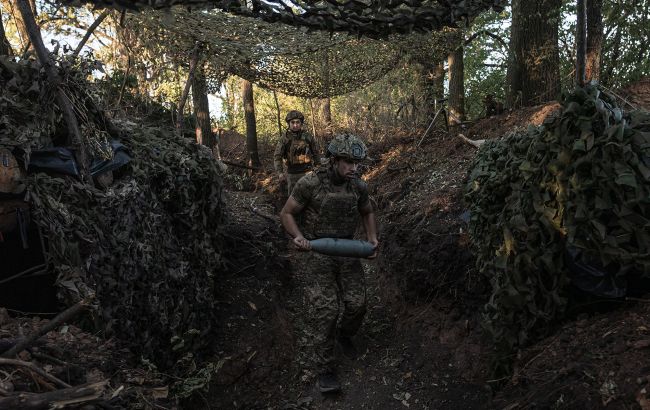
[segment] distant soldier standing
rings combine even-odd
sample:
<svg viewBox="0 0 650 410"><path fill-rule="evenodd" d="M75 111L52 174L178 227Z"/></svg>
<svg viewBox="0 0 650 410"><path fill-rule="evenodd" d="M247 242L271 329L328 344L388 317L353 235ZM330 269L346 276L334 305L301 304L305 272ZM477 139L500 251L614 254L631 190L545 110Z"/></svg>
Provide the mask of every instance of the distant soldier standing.
<svg viewBox="0 0 650 410"><path fill-rule="evenodd" d="M302 113L296 110L288 111L286 118L288 128L276 146L274 154L274 167L281 181L286 180L288 188L289 196L297 181L316 165L319 163L319 152L314 137L303 129L304 117ZM285 160L287 169L285 174L284 167Z"/></svg>
<svg viewBox="0 0 650 410"><path fill-rule="evenodd" d="M315 252L296 254L293 269L294 293L289 302L289 308L294 314L294 324L298 338L299 352L299 361L305 364L306 370L315 370L318 374L318 387L322 393L335 392L341 389L335 373L335 347L337 339L344 352L351 357L357 353L351 339L360 328L366 311L366 287L363 269L359 258L326 256ZM306 251L312 249L309 240L320 238L337 238L352 239L361 219L368 242L374 246L375 253L368 258L376 258L378 242L374 209L369 197L367 184L358 177L358 164L367 157L366 145L357 137L350 134L339 134L329 143L326 154L330 159L330 166L308 174L297 182L280 214L281 221L285 229L293 238L293 243L301 250Z"/></svg>

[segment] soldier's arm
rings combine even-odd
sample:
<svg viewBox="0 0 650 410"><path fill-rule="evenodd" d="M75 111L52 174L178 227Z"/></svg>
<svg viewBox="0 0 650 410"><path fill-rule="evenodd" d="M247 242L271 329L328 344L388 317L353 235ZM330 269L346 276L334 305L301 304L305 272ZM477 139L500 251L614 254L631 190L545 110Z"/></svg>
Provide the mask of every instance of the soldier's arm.
<svg viewBox="0 0 650 410"><path fill-rule="evenodd" d="M280 213L280 220L285 230L294 238L292 242L301 249L307 250L311 249L311 244L303 235L296 222L295 216L303 210L304 206L302 205L291 196L290 196Z"/></svg>
<svg viewBox="0 0 650 410"><path fill-rule="evenodd" d="M378 252L378 248L379 242L377 236L377 227L374 209L370 200L368 200L365 205L361 206L359 209L361 216L362 222L366 233L367 241L373 245L375 249L373 255L369 256L368 259L372 259L376 257Z"/></svg>
<svg viewBox="0 0 650 410"><path fill-rule="evenodd" d="M274 157L274 165L275 171L279 174L283 174L284 170L283 165L284 150L285 142L283 137L277 144L275 149L273 159Z"/></svg>

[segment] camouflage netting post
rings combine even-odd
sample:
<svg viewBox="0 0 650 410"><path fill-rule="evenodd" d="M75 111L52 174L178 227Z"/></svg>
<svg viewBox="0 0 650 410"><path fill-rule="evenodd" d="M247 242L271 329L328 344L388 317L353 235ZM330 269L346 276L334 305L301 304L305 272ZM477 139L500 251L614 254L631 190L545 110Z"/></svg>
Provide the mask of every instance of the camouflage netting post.
<svg viewBox="0 0 650 410"><path fill-rule="evenodd" d="M541 127L531 127L525 132L516 132L498 140L489 141L481 148L472 165L466 196L471 212L470 232L476 251L478 269L491 280L492 295L485 309L484 322L494 340L497 353L494 370L498 373L509 372L510 359L517 349L541 336L564 312L568 299L568 286L571 281L585 290L608 296L624 295L628 281L650 277L650 114L643 112L622 113L612 98L592 86L566 96L561 114L547 120ZM585 268L577 275L576 265Z"/></svg>
<svg viewBox="0 0 650 410"><path fill-rule="evenodd" d="M215 318L214 284L223 264L219 229L223 219L222 177L209 149L175 135L172 129L148 128L122 123L122 142L130 151L133 161L117 171L115 183L104 191L87 185L71 177L32 173L28 177L28 199L31 204L33 218L47 238L49 263L56 275L60 299L69 305L94 292L100 305L96 316L98 327L130 343L133 349L162 367L169 368L180 359L191 359L187 352L195 352L208 345L211 339L208 335ZM47 139L35 137L53 134L62 127L59 110L48 97L52 91L40 75L37 65L29 62L13 63L4 60L0 67L0 146L23 149L28 162L30 151L46 145ZM66 93L80 95L93 88L83 80L84 75L66 72ZM87 104L74 106L78 114L87 119L93 119ZM96 127L84 127L85 131L104 128L105 124L95 123Z"/></svg>

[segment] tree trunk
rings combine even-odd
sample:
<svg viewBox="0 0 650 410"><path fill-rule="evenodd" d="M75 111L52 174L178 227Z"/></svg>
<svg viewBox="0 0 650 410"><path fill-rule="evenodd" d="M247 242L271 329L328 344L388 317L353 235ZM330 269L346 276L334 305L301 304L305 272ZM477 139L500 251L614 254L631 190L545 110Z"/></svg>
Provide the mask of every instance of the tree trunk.
<svg viewBox="0 0 650 410"><path fill-rule="evenodd" d="M0 55L7 55L11 56L13 55L13 51L7 38L6 35L2 21L2 10L0 10Z"/></svg>
<svg viewBox="0 0 650 410"><path fill-rule="evenodd" d="M22 17L29 39L35 50L39 61L47 75L48 80L52 87L56 89L56 99L68 129L68 144L73 146L77 157L77 161L80 165L80 173L81 179L85 182L93 182L89 173L90 159L85 147L79 125L71 103L61 87L61 82L53 60L44 45L41 35L39 26L36 23L30 4L25 0L17 0L16 3Z"/></svg>
<svg viewBox="0 0 650 410"><path fill-rule="evenodd" d="M281 118L281 111L279 102L276 91L274 89L273 93L276 109L277 122L279 133L278 135L282 136L284 130L283 130Z"/></svg>
<svg viewBox="0 0 650 410"><path fill-rule="evenodd" d="M464 62L463 58L464 51L463 47L459 47L448 55L449 83L449 100L448 104L449 110L449 120L450 124L458 124L465 120L464 101Z"/></svg>
<svg viewBox="0 0 650 410"><path fill-rule="evenodd" d="M312 129L312 133L315 138L318 138L317 133L316 126L317 120L315 114L314 105L314 101L313 99L309 99L310 109L310 113Z"/></svg>
<svg viewBox="0 0 650 410"><path fill-rule="evenodd" d="M444 62L439 62L436 64L423 65L424 91L424 96L425 112L427 116L432 118L435 114L436 100L444 98Z"/></svg>
<svg viewBox="0 0 650 410"><path fill-rule="evenodd" d="M74 52L73 51L73 56L78 56L81 50L88 40L94 31L103 21L110 13L110 9L105 9L95 20L91 25L86 32L84 36L77 46Z"/></svg>
<svg viewBox="0 0 650 410"><path fill-rule="evenodd" d="M243 79L242 82L242 97L245 115L246 131L246 143L250 161L250 166L255 167L261 167L258 150L257 143L256 123L253 94L253 85L250 81Z"/></svg>
<svg viewBox="0 0 650 410"><path fill-rule="evenodd" d="M176 129L178 135L182 135L183 126L184 118L183 114L185 105L194 76L195 71L200 55L200 47L198 43L194 47L192 54L190 62L189 71L188 77L178 104L177 113L177 118Z"/></svg>
<svg viewBox="0 0 650 410"><path fill-rule="evenodd" d="M508 67L506 73L506 105L513 108L521 105L521 94L520 85L522 81L523 63L520 50L521 50L525 33L521 21L521 1L513 0L511 3L511 19L510 40L508 52Z"/></svg>
<svg viewBox="0 0 650 410"><path fill-rule="evenodd" d="M194 111L196 120L196 139L197 143L207 146L212 149L214 145L214 140L210 120L209 106L206 80L203 65L196 68L194 77L192 83L192 91Z"/></svg>
<svg viewBox="0 0 650 410"><path fill-rule="evenodd" d="M587 35L586 28L587 19L586 12L586 0L577 0L576 17L576 61L575 68L576 78L575 76L576 85L580 87L584 86L585 82L586 49L587 42L586 35Z"/></svg>
<svg viewBox="0 0 650 410"><path fill-rule="evenodd" d="M522 0L512 0L512 14L511 39L509 54L509 63L507 77L508 85L507 100L510 106L517 105L529 106L548 101L557 97L561 89L559 68L558 27L560 16L561 0L542 0L534 2Z"/></svg>
<svg viewBox="0 0 650 410"><path fill-rule="evenodd" d="M324 133L325 139L329 141L332 137L333 133L332 122L331 106L331 102L330 97L328 97L320 100L321 115L323 122Z"/></svg>
<svg viewBox="0 0 650 410"><path fill-rule="evenodd" d="M586 67L586 72L585 77L587 82L592 81L600 81L600 71L602 54L603 34L602 7L603 0L586 0L587 10L587 44Z"/></svg>

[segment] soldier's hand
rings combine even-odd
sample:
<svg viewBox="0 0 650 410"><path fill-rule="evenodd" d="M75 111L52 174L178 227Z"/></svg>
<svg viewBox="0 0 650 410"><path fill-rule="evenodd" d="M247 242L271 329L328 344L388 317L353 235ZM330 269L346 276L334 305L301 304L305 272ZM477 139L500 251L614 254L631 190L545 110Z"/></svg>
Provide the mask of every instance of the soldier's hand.
<svg viewBox="0 0 650 410"><path fill-rule="evenodd" d="M280 173L279 176L279 180L281 183L286 181L287 179L287 174L285 173Z"/></svg>
<svg viewBox="0 0 650 410"><path fill-rule="evenodd" d="M301 235L297 236L293 239L293 243L301 250L303 250L307 251L311 249L311 245L309 241Z"/></svg>
<svg viewBox="0 0 650 410"><path fill-rule="evenodd" d="M379 243L377 239L371 239L367 241L374 246L374 253L371 255L366 258L368 259L373 259L377 257L378 255L379 247Z"/></svg>

